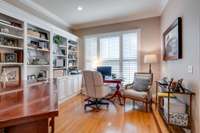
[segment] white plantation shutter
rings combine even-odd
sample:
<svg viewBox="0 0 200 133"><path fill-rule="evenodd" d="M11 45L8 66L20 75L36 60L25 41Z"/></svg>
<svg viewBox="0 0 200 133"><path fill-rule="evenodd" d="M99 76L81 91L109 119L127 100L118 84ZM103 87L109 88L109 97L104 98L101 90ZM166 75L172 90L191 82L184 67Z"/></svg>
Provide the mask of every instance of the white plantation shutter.
<svg viewBox="0 0 200 133"><path fill-rule="evenodd" d="M122 44L123 49L123 53L122 66L123 70L122 70L124 81L125 79L125 83L129 83L133 82L134 77L134 73L137 72L137 51L138 47L137 49L138 42L137 37L138 39L137 33L126 33L122 35L122 40L123 46Z"/></svg>
<svg viewBox="0 0 200 133"><path fill-rule="evenodd" d="M115 73L119 78L120 74L120 50L119 52L120 48L120 39L117 35L116 37L108 37L100 38L100 55L99 57L101 61L101 65L104 66L111 66L112 68L112 73Z"/></svg>
<svg viewBox="0 0 200 133"><path fill-rule="evenodd" d="M85 68L88 69L92 69L92 65L94 62L94 60L99 59L101 62L101 66L111 66L112 68L112 73L116 74L118 78L119 77L123 77L125 84L133 82L134 78L134 73L137 72L138 66L137 68L138 62L138 53L137 55L138 49L138 32L134 31L132 32L121 32L117 34L116 33L110 34L106 36L101 37L103 36L98 35L94 37L85 37Z"/></svg>
<svg viewBox="0 0 200 133"><path fill-rule="evenodd" d="M90 70L94 69L93 68L93 63L95 59L96 61L97 57L97 38L95 37L88 37L90 38L85 38L85 44L84 42L85 46L85 69Z"/></svg>

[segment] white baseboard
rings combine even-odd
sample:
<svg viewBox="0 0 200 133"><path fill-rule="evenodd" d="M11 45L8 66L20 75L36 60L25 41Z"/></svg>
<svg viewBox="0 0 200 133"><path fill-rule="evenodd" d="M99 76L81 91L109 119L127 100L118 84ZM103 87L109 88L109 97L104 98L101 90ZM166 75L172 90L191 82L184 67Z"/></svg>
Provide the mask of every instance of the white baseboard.
<svg viewBox="0 0 200 133"><path fill-rule="evenodd" d="M80 91L77 92L72 95L68 96L65 98L61 100L60 99L58 103L59 105L74 97L80 94L82 92Z"/></svg>

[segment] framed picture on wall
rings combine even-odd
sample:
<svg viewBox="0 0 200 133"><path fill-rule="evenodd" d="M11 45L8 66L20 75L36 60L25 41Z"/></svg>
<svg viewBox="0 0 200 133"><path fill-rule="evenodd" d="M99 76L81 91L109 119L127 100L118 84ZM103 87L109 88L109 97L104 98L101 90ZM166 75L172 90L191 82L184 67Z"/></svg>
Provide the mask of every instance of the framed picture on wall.
<svg viewBox="0 0 200 133"><path fill-rule="evenodd" d="M2 72L5 72L7 77L6 87L7 86L11 87L18 86L19 86L21 81L21 73L20 66L2 66Z"/></svg>
<svg viewBox="0 0 200 133"><path fill-rule="evenodd" d="M164 56L163 58L165 61L170 60L177 60L182 58L182 18L180 17L164 32L163 36L164 48Z"/></svg>

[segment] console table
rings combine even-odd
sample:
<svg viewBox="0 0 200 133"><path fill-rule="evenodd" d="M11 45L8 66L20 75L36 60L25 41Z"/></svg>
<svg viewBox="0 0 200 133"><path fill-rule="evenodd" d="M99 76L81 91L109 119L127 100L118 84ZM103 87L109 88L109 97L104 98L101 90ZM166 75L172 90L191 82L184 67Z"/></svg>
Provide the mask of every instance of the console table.
<svg viewBox="0 0 200 133"><path fill-rule="evenodd" d="M51 128L51 133L55 132L54 131L54 118L59 115L58 114L58 100L57 87L56 82L53 80L48 82L32 86L28 86L25 81L18 87L6 88L4 89L0 87L0 132L13 133L49 133L50 126Z"/></svg>
<svg viewBox="0 0 200 133"><path fill-rule="evenodd" d="M191 129L192 115L192 98L195 94L195 93L187 89L184 89L184 92L174 92L171 88L171 86L172 82L171 82L167 84L163 84L158 81L156 81L156 107L158 110L161 116L170 131L170 126L174 126L180 128L184 128ZM179 96L187 96L189 99L189 101L186 106L188 107L185 113L188 115L188 124L183 126L178 124L173 123L171 122L171 118L170 109L171 109L170 105L170 101L173 99L178 99ZM165 116L164 112L164 108L162 106L162 100L165 98L167 98L167 115ZM167 88L164 91L160 92L158 92L158 88L161 87ZM176 113L175 115L177 115Z"/></svg>

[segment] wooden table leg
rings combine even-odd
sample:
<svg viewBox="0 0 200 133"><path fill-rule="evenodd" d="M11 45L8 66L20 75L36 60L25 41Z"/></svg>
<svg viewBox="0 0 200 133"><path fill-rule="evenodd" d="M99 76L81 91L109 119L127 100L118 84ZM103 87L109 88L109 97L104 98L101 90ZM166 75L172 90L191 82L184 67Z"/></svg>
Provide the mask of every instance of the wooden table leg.
<svg viewBox="0 0 200 133"><path fill-rule="evenodd" d="M117 83L116 88L116 90L112 97L109 98L110 100L117 97L119 101L120 105L123 105L121 101L122 96L120 91L120 87L119 83Z"/></svg>
<svg viewBox="0 0 200 133"><path fill-rule="evenodd" d="M54 128L55 123L54 118L55 117L51 118L50 122L51 132L52 133L54 133L55 127Z"/></svg>

